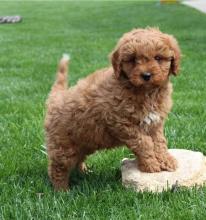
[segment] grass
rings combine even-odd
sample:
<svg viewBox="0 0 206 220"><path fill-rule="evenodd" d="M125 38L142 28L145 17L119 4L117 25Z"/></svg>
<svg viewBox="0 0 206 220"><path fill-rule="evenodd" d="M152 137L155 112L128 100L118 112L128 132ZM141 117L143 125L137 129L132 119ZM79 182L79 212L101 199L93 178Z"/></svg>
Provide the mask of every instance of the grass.
<svg viewBox="0 0 206 220"><path fill-rule="evenodd" d="M180 43L183 53L182 67L180 77L173 78L174 86L174 106L166 125L165 131L168 141L169 147L182 148L201 151L206 154L206 104L205 100L206 90L205 84L206 76L206 46L205 42L206 32L205 26L206 16L199 12L181 5L165 5L161 6L154 2L145 3L133 2L43 2L0 2L0 15L6 15L19 14L23 16L23 22L19 24L7 25L0 25L0 167L0 219L126 219L205 219L206 211L206 187L199 189L181 189L176 192L165 192L159 195L150 193L136 193L131 190L126 189L121 185L120 162L122 158L130 156L130 152L125 148L97 153L89 158L87 162L92 167L93 173L84 176L74 171L71 178L72 186L70 193L54 193L51 187L47 175L47 160L45 156L40 150L44 142L43 133L44 103L53 81L57 62L63 52L69 52L72 57L70 76L70 82L74 85L78 78L82 77L97 69L108 65L108 55L121 35L135 27L159 26L161 30L175 35Z"/></svg>

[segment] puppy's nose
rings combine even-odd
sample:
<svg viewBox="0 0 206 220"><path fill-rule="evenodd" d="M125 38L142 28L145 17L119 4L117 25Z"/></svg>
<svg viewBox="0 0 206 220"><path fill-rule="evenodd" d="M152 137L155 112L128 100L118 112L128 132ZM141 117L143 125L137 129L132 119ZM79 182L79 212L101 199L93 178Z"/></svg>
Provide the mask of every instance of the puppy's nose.
<svg viewBox="0 0 206 220"><path fill-rule="evenodd" d="M147 72L145 72L141 74L141 76L145 81L149 81L151 77L151 73Z"/></svg>

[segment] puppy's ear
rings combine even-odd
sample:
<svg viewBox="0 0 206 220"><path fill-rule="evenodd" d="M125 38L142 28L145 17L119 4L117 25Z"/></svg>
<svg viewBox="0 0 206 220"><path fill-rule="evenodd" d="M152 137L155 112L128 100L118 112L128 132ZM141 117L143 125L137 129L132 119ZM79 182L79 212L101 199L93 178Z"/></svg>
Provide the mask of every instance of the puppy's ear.
<svg viewBox="0 0 206 220"><path fill-rule="evenodd" d="M119 55L118 49L116 49L111 53L110 58L111 56L111 61L114 71L115 76L118 78L120 77L121 69L121 63Z"/></svg>
<svg viewBox="0 0 206 220"><path fill-rule="evenodd" d="M179 71L180 65L181 52L177 41L176 40L173 36L169 36L171 49L173 50L173 54L171 63L170 72L172 74L176 76L177 75Z"/></svg>

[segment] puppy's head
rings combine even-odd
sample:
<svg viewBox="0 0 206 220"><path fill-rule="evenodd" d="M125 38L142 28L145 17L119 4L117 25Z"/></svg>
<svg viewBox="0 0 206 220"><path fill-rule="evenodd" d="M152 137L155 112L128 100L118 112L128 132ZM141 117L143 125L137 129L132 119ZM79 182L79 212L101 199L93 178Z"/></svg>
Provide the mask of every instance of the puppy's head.
<svg viewBox="0 0 206 220"><path fill-rule="evenodd" d="M149 28L145 29L135 29L128 33L124 34L118 43L111 55L111 61L113 66L114 72L117 78L123 78L129 81L135 86L159 86L163 84L168 80L170 74L177 75L179 70L180 56L180 50L176 39L172 36L161 32L157 29L153 28Z"/></svg>

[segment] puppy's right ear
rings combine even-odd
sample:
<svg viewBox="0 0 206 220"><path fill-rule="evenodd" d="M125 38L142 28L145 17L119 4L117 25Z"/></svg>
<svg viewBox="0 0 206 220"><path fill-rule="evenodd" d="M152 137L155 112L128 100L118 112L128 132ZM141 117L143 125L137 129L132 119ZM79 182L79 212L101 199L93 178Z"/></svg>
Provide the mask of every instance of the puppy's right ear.
<svg viewBox="0 0 206 220"><path fill-rule="evenodd" d="M121 64L119 54L118 49L116 49L111 53L110 58L111 56L111 61L114 71L115 76L118 78L120 77L121 69Z"/></svg>
<svg viewBox="0 0 206 220"><path fill-rule="evenodd" d="M176 76L178 75L179 70L180 66L181 52L180 48L177 41L173 36L169 36L170 44L170 45L172 49L174 54L173 55L171 62L170 73L171 73Z"/></svg>

